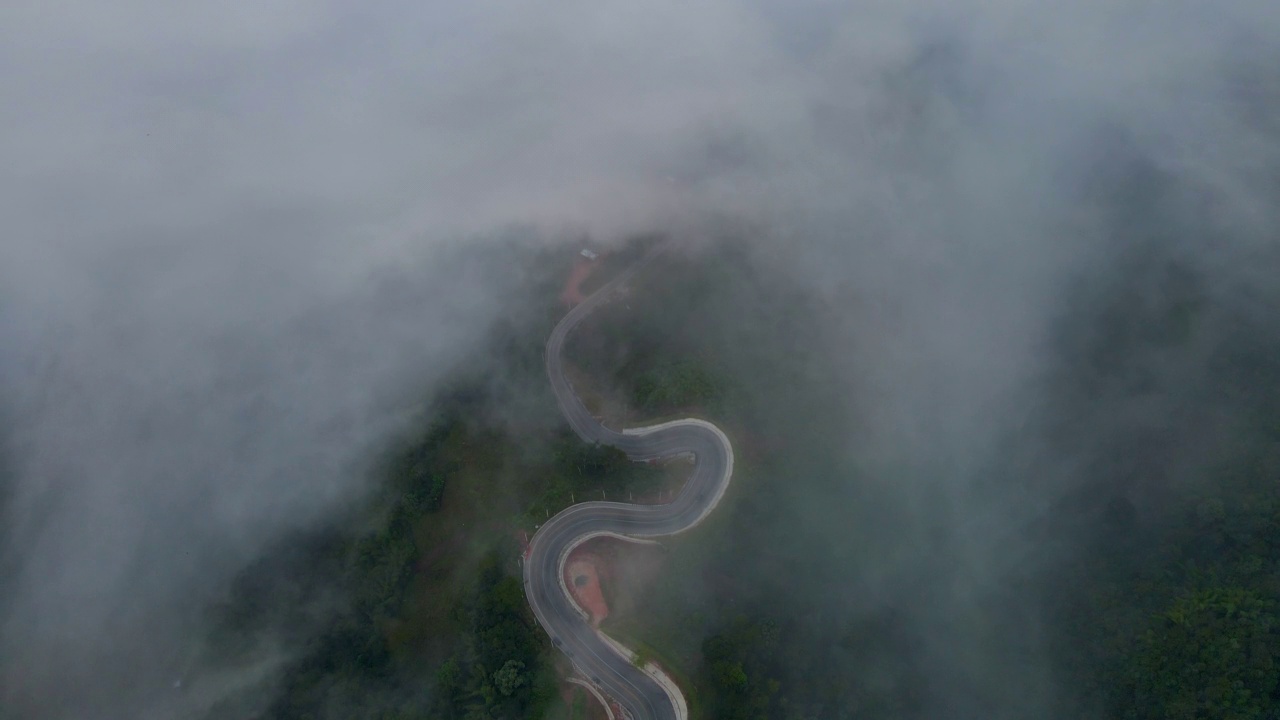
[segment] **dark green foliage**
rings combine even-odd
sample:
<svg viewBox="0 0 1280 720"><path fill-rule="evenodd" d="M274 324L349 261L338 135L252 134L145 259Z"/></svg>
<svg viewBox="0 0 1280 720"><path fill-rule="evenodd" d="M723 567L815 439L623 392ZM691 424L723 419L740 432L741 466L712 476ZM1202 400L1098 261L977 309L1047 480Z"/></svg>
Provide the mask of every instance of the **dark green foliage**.
<svg viewBox="0 0 1280 720"><path fill-rule="evenodd" d="M481 570L473 603L471 631L462 654L463 659L449 658L437 673L437 690L432 712L439 718L514 718L539 717L555 693L546 664L546 643L527 606L519 580L503 571L498 553L489 557Z"/></svg>
<svg viewBox="0 0 1280 720"><path fill-rule="evenodd" d="M232 661L253 650L255 641L260 634L269 630L278 633L286 640L298 640L312 633L327 612L314 601L325 596L325 586L343 573L347 560L349 539L337 531L328 531L287 536L273 550L241 572L234 581L227 600L213 609L214 630L210 638L211 651L219 659Z"/></svg>
<svg viewBox="0 0 1280 720"><path fill-rule="evenodd" d="M426 437L397 453L389 468L389 489L400 497L396 498L396 509L411 519L438 510L442 501L447 477L457 471L456 461L441 450L451 439L467 431L462 420L461 409L482 399L459 388L442 404L452 412L434 424Z"/></svg>
<svg viewBox="0 0 1280 720"><path fill-rule="evenodd" d="M550 441L551 461L535 470L534 483L540 491L529 505L528 515L534 523L541 523L548 514L552 514L574 502L592 499L625 498L630 494L645 494L657 489L664 477L662 471L649 466L630 461L623 452L608 446L586 444L567 429L556 434Z"/></svg>
<svg viewBox="0 0 1280 720"><path fill-rule="evenodd" d="M429 706L433 718L487 718L538 717L554 696L554 676L548 665L550 653L542 631L535 625L511 564L519 550L507 541L493 547L479 568L464 568L463 577L479 574L451 620L430 628L433 643L451 653L435 672L436 683L428 703L405 687L430 687L419 676L424 658L413 654L413 647L394 649L388 637L413 609L410 604L423 550L415 544L415 529L440 508L445 487L464 469L458 460L475 446L488 445L506 454L505 462L518 463L507 439L466 425L461 412L446 412L421 439L395 452L387 466L386 507L376 529L358 537L332 533L303 542L291 541L243 574L230 602L221 610L217 639L229 648L235 640L246 651L256 633L287 621L297 625L295 636L306 648L285 672L281 687L265 718L327 718L377 708L402 718ZM621 452L607 447L587 445L564 429L550 437L549 452L539 460L517 467L514 473L540 492L531 503L554 511L567 504L575 492L584 498L595 492L622 493L651 486L662 472L630 462ZM460 387L445 404L447 408L478 402ZM337 606L316 602L332 593Z"/></svg>
<svg viewBox="0 0 1280 720"><path fill-rule="evenodd" d="M666 413L685 408L704 406L719 396L718 380L702 363L687 358L682 359L658 361L635 377L632 386L632 402L636 408L652 414Z"/></svg>
<svg viewBox="0 0 1280 720"><path fill-rule="evenodd" d="M725 720L760 720L776 716L775 698L782 684L775 678L779 632L777 625L770 621L759 621L741 617L731 622L718 633L706 639L702 645L704 682L711 691L710 712L713 717Z"/></svg>
<svg viewBox="0 0 1280 720"><path fill-rule="evenodd" d="M1133 544L1113 544L1076 570L1081 593L1063 602L1066 612L1058 621L1064 630L1074 629L1064 660L1089 695L1105 699L1109 717L1131 720L1187 720L1271 718L1280 710L1280 497L1280 487L1255 487L1248 476L1224 476L1209 497L1189 497L1181 501L1181 519Z"/></svg>
<svg viewBox="0 0 1280 720"><path fill-rule="evenodd" d="M1277 621L1275 600L1263 598L1257 591L1234 587L1213 587L1178 598L1142 637L1130 662L1133 674L1133 701L1127 716L1144 719L1191 720L1214 718L1222 720L1254 720L1270 717L1280 676L1280 627Z"/></svg>
<svg viewBox="0 0 1280 720"><path fill-rule="evenodd" d="M393 617L398 613L404 592L413 576L413 564L417 554L412 535L412 525L407 517L393 516L392 522L382 531L359 540L356 544L351 572L351 587L357 588L353 604L358 613L374 621Z"/></svg>
<svg viewBox="0 0 1280 720"><path fill-rule="evenodd" d="M389 480L390 500L379 528L360 536L331 532L285 541L279 550L240 573L229 600L217 610L213 646L226 660L252 650L258 633L285 628L295 641L305 640L306 648L285 671L281 690L265 716L271 718L332 718L341 706L367 707L358 696L394 695L400 670L387 639L386 626L403 612L419 554L414 539L414 526L424 514L438 510L445 480L454 469L440 452L449 437L464 430L455 416L435 423L420 441L404 451Z"/></svg>
<svg viewBox="0 0 1280 720"><path fill-rule="evenodd" d="M1081 321L1067 327L1068 358L1082 361L1064 374L1063 436L1084 435L1093 423L1107 422L1110 445L1096 463L1098 478L1082 496L1106 499L1105 511L1083 528L1091 540L1060 577L1062 592L1049 614L1061 639L1059 659L1066 681L1080 688L1085 705L1101 706L1103 717L1128 720L1280 718L1280 438L1274 431L1275 408L1280 406L1280 352L1273 330L1259 325L1257 306L1223 301L1209 305L1201 279L1159 253L1151 243L1139 245L1115 288L1102 293L1094 325ZM1230 417L1230 433L1216 437L1206 420ZM1155 401L1171 418L1128 411ZM1190 364L1197 343L1210 348L1207 364ZM1144 418L1131 426L1112 419L1128 416Z"/></svg>

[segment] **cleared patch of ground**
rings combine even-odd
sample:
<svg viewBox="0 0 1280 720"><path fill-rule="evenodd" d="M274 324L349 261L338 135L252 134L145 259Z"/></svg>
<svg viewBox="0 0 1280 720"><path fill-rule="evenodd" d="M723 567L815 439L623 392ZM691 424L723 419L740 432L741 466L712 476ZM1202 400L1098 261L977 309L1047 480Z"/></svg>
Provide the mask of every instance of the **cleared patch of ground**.
<svg viewBox="0 0 1280 720"><path fill-rule="evenodd" d="M576 259L568 277L560 297L561 302L569 306L575 306L586 298L582 291L582 284L599 266L601 261L598 256L592 259L579 255Z"/></svg>
<svg viewBox="0 0 1280 720"><path fill-rule="evenodd" d="M565 568L565 581L574 599L591 617L592 624L597 627L609 614L609 606L602 591L600 567L603 563L599 557L585 544L575 549L568 557Z"/></svg>
<svg viewBox="0 0 1280 720"><path fill-rule="evenodd" d="M630 543L612 538L603 537L589 541L590 549L601 583L604 600L613 615L625 617L644 611L639 605L645 589L659 579L668 553L662 546Z"/></svg>

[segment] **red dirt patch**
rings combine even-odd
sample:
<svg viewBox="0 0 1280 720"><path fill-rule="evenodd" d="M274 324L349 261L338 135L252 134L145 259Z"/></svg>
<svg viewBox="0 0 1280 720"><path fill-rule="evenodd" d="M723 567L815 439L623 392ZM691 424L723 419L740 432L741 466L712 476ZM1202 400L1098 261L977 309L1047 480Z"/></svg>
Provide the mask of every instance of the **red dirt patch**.
<svg viewBox="0 0 1280 720"><path fill-rule="evenodd" d="M599 264L599 257L591 259L578 255L560 297L561 301L567 305L572 306L581 302L586 298L581 294L580 286Z"/></svg>
<svg viewBox="0 0 1280 720"><path fill-rule="evenodd" d="M567 559L565 570L565 581L578 605L589 613L593 625L598 626L609 614L609 607L605 600L600 581L601 557L580 546L574 550Z"/></svg>
<svg viewBox="0 0 1280 720"><path fill-rule="evenodd" d="M614 617L624 619L641 610L637 604L646 597L646 590L660 579L666 559L666 552L661 546L631 543L606 537L591 541L591 548L598 561L597 568L601 578L605 599Z"/></svg>

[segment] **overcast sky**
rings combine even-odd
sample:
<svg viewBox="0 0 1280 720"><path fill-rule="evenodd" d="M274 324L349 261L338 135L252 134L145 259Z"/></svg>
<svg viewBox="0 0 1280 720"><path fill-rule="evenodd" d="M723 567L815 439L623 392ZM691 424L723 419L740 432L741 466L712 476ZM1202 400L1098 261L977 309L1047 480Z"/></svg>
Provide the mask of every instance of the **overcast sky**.
<svg viewBox="0 0 1280 720"><path fill-rule="evenodd" d="M515 225L547 240L589 232L604 242L656 228L694 236L728 217L760 227L761 254L838 306L853 291L883 301L882 344L850 352L850 385L877 396L881 438L901 444L965 427L1034 368L1057 281L1107 255L1095 218L1076 204L1099 129L1111 128L1210 198L1215 222L1240 238L1203 255L1225 284L1258 282L1262 270L1246 260L1275 238L1276 85L1280 8L1273 0L1039 2L1008 0L612 2L263 2L198 6L144 0L43 2L11 0L0 8L0 391L11 471L0 594L0 698L59 717L171 717L176 709L155 699L188 649L194 612L229 574L286 525L311 522L362 490L359 459L409 411L398 389L423 386L471 349L505 301L514 271L473 252Z"/></svg>

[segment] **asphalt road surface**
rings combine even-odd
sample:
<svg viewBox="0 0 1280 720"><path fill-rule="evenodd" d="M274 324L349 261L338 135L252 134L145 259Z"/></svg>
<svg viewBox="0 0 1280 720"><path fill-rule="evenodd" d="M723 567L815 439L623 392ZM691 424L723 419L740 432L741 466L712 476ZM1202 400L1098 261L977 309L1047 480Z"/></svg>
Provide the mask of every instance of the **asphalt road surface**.
<svg viewBox="0 0 1280 720"><path fill-rule="evenodd" d="M565 509L541 526L531 540L523 567L525 594L539 623L582 676L619 703L632 720L685 720L685 701L673 683L636 666L620 647L590 625L587 615L572 600L563 579L565 560L572 549L591 537L610 535L640 542L684 531L699 523L718 503L732 478L733 450L725 434L709 422L688 419L618 432L605 427L585 408L564 375L561 350L568 333L663 250L660 245L570 311L556 326L546 344L545 363L560 409L575 432L585 441L618 447L636 462L691 454L695 460L694 472L679 494L668 504L644 505L614 502L583 502Z"/></svg>

